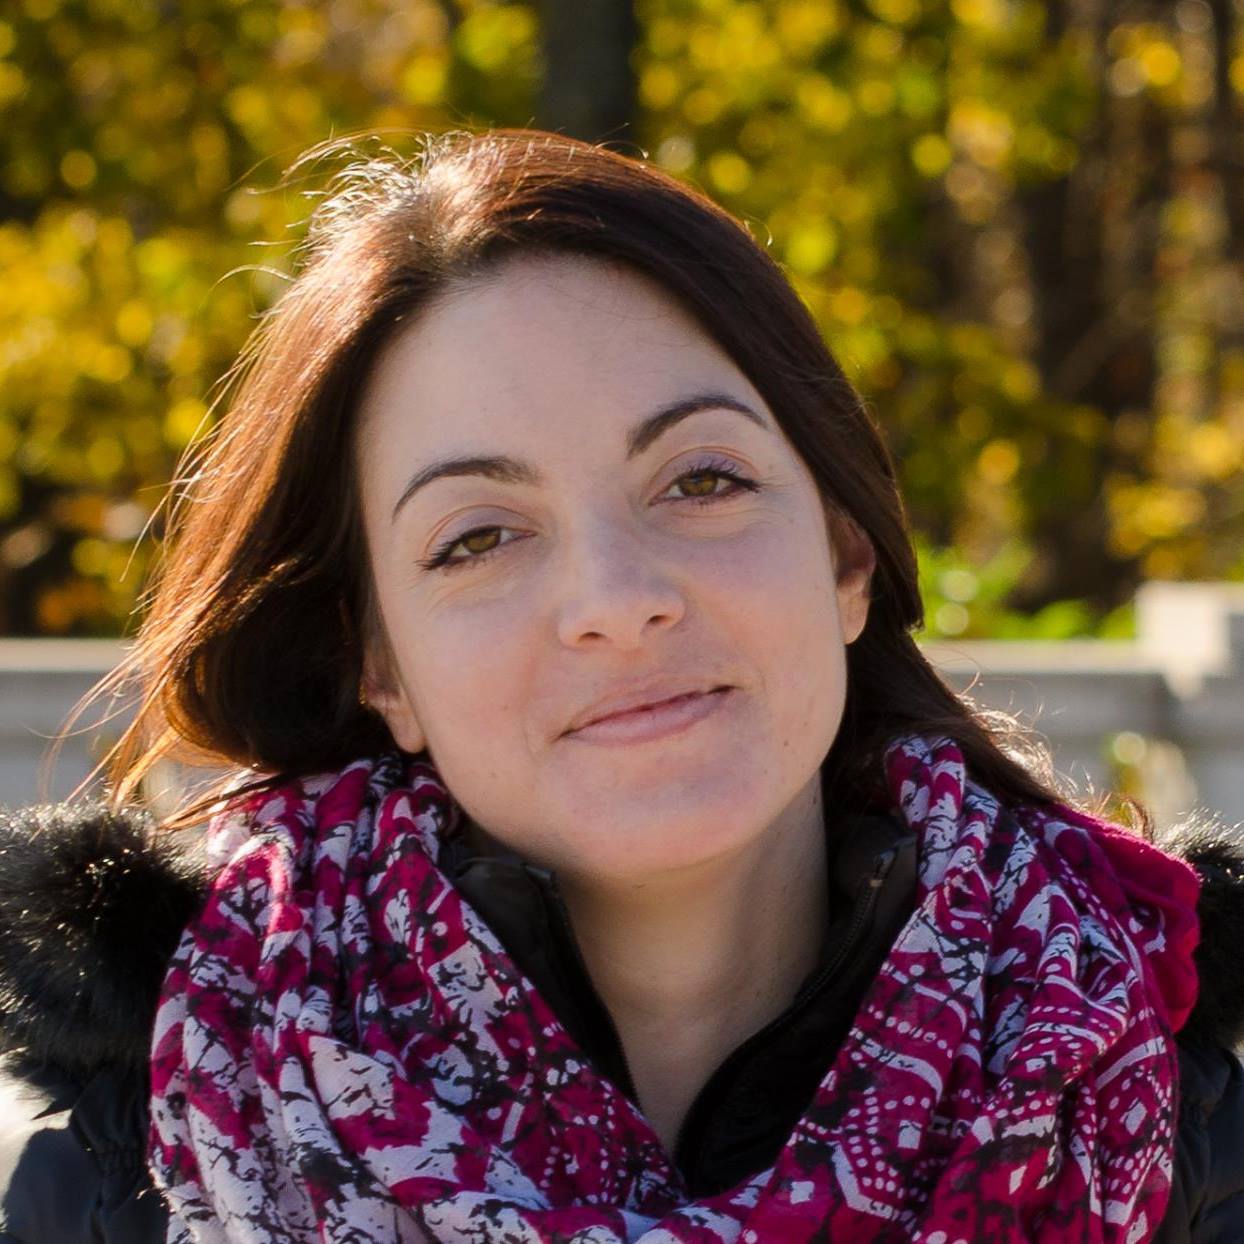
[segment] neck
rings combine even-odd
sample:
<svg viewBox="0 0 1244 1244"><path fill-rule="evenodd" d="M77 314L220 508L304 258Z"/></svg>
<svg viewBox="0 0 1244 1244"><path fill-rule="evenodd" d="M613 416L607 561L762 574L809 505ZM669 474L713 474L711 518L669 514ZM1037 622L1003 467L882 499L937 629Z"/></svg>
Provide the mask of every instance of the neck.
<svg viewBox="0 0 1244 1244"><path fill-rule="evenodd" d="M630 887L594 885L588 878L562 878L563 893L589 973L618 1030L642 1111L671 1152L688 1107L713 1070L732 1049L783 1011L818 960L828 922L828 891L825 834L818 779L768 830L739 852Z"/></svg>

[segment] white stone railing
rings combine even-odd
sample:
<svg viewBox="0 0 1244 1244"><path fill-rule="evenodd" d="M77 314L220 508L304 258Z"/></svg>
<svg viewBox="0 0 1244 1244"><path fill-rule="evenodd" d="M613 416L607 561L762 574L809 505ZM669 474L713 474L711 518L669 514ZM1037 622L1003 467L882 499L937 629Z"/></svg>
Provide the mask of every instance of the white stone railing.
<svg viewBox="0 0 1244 1244"><path fill-rule="evenodd" d="M1137 596L1138 639L1127 641L998 641L930 642L924 649L952 686L968 691L977 703L1018 713L1050 742L1057 768L1082 788L1113 789L1125 767L1160 825L1201 807L1224 815L1229 822L1244 822L1244 584L1188 584L1148 583ZM77 700L118 661L122 647L115 642L42 639L0 641L0 805L32 802L40 796L38 773L41 756ZM98 706L62 747L46 793L61 798L82 780L104 748L118 736L121 718L101 724Z"/></svg>

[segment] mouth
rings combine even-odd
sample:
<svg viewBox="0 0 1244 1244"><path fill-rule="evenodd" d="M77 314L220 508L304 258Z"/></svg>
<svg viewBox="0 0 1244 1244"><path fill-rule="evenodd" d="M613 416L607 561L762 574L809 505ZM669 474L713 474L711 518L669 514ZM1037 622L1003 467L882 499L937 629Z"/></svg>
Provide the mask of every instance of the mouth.
<svg viewBox="0 0 1244 1244"><path fill-rule="evenodd" d="M734 687L722 686L703 692L688 692L651 703L608 714L567 733L565 737L587 742L611 745L625 745L655 741L688 731L697 724L716 715L733 696Z"/></svg>

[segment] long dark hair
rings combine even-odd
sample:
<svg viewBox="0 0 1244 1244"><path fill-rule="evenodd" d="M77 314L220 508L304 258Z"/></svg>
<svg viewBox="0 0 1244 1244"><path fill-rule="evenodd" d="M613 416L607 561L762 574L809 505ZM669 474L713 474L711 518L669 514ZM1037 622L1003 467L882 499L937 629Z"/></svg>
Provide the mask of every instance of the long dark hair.
<svg viewBox="0 0 1244 1244"><path fill-rule="evenodd" d="M339 767L352 759L394 747L383 721L359 702L362 641L370 610L367 565L350 450L356 397L381 344L436 298L517 252L545 251L604 257L646 273L679 298L757 388L817 481L829 514L864 531L878 554L867 626L847 651L848 685L843 723L823 770L839 809L868 803L878 791L880 753L896 734L947 734L961 745L971 774L1008 803L1045 803L1058 799L1044 749L1005 717L986 714L945 685L912 639L923 620L915 557L890 456L865 406L832 356L807 309L775 261L741 223L703 194L641 160L558 135L525 129L424 136L416 158L358 156L334 176L312 217L299 273L259 326L232 377L227 411L191 460L170 509L166 549L143 626L111 685L137 685L138 713L109 758L113 798L125 800L158 761L188 758L249 769L256 784Z"/></svg>

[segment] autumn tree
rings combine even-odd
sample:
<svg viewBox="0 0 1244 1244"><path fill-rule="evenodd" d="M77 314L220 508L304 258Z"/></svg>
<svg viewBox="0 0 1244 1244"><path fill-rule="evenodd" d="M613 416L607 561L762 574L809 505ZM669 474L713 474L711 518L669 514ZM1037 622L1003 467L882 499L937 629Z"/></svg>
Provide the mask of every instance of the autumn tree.
<svg viewBox="0 0 1244 1244"><path fill-rule="evenodd" d="M535 123L647 156L733 209L788 272L869 403L895 452L918 538L932 632L946 635L1121 634L1131 594L1142 577L1244 577L1244 63L1238 0L607 0L499 3L494 0L191 0L172 9L149 0L18 0L0 23L0 629L10 633L115 634L132 618L176 456L213 420L218 383L258 315L280 292L317 185L314 173L281 179L300 151L332 135L371 130L405 151L412 131Z"/></svg>

